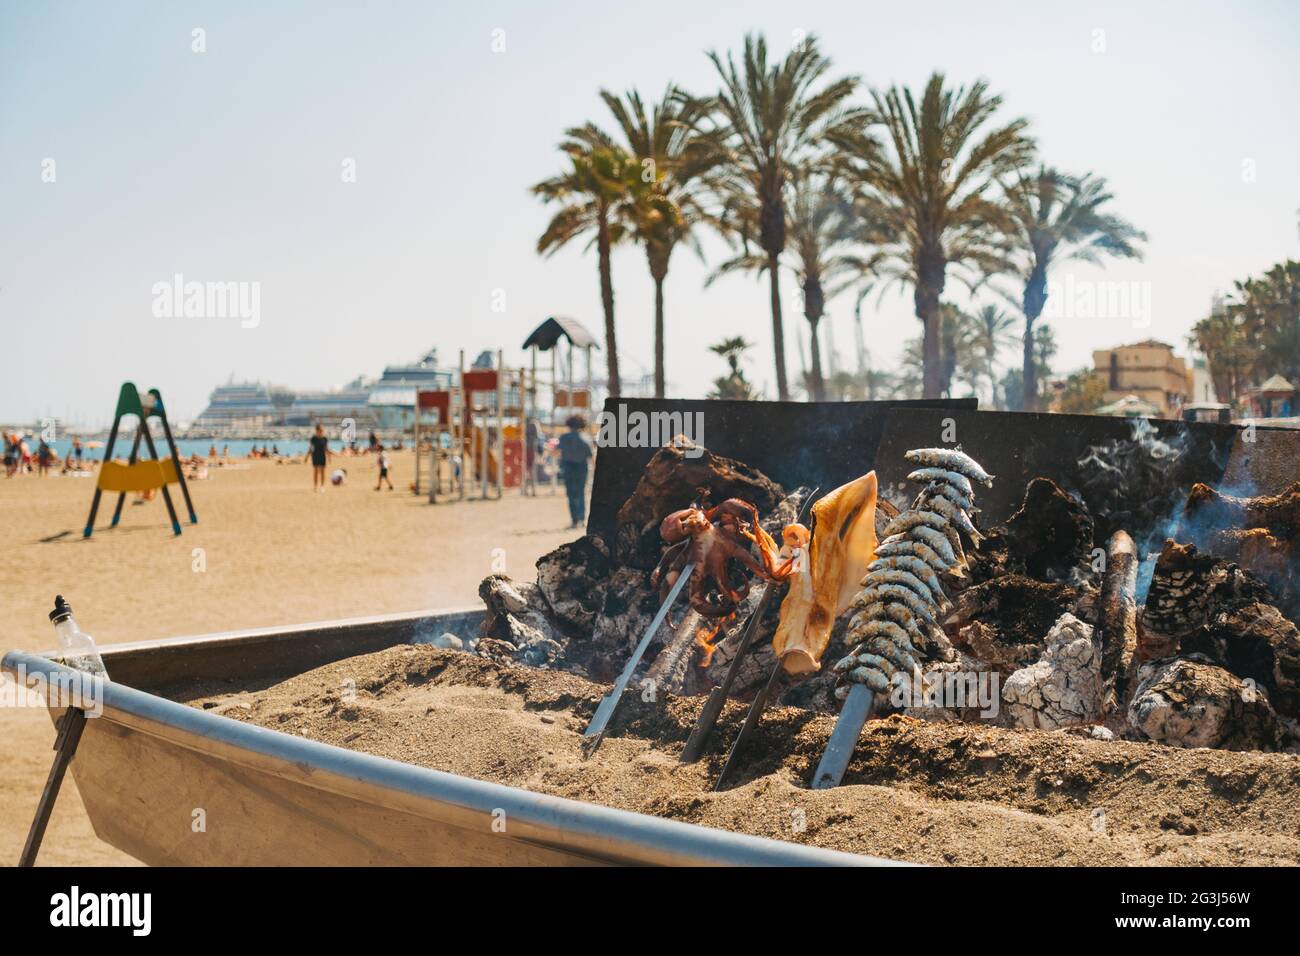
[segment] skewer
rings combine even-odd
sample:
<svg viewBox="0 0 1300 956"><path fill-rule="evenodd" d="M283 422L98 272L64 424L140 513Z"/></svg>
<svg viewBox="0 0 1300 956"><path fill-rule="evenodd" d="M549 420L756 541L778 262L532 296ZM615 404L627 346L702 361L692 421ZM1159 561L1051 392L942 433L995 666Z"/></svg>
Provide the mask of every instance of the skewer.
<svg viewBox="0 0 1300 956"><path fill-rule="evenodd" d="M695 562L688 562L681 570L668 595L657 612L612 689L601 701L584 735L584 757L588 757L598 749L612 717L628 684L655 635L695 569Z"/></svg>
<svg viewBox="0 0 1300 956"><path fill-rule="evenodd" d="M772 689L776 683L782 670L782 663L778 658L767 681L752 702L744 723L729 751L727 759L714 786L714 792L721 791L730 769L735 762L735 758L757 725L769 701Z"/></svg>
<svg viewBox="0 0 1300 956"><path fill-rule="evenodd" d="M812 789L830 789L840 785L862 729L874 706L874 694L866 685L854 683L848 693L830 738L811 782Z"/></svg>
<svg viewBox="0 0 1300 956"><path fill-rule="evenodd" d="M765 585L762 593L748 621L739 645L722 681L711 691L681 754L680 763L690 763L698 759L711 734L740 669L740 665L747 654L777 585L769 582ZM803 499L796 521L803 522L807 515L809 507L819 491L819 487L809 492Z"/></svg>

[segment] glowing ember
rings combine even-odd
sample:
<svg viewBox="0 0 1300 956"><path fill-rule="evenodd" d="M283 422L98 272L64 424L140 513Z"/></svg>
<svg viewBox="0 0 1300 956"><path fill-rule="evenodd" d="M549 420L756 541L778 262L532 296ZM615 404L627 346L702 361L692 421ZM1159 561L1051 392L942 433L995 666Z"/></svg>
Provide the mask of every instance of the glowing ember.
<svg viewBox="0 0 1300 956"><path fill-rule="evenodd" d="M721 630L725 620L730 620L733 615L725 619L710 621L706 619L706 623L696 630L695 636L696 644L700 651L700 660L698 666L705 669L710 665L712 657L717 648L712 642Z"/></svg>

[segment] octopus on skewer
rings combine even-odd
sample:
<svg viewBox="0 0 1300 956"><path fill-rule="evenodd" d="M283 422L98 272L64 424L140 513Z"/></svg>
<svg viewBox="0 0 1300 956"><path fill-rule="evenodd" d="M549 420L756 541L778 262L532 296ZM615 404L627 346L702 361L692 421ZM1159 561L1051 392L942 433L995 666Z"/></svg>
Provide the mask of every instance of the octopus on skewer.
<svg viewBox="0 0 1300 956"><path fill-rule="evenodd" d="M669 545L651 576L651 584L658 587L663 601L687 564L693 562L695 567L688 591L690 607L704 617L719 618L732 614L749 593L747 572L767 581L784 580L793 571L793 556L782 556L770 535L760 526L757 508L741 499L730 498L709 509L699 504L670 513L660 524L660 537Z"/></svg>

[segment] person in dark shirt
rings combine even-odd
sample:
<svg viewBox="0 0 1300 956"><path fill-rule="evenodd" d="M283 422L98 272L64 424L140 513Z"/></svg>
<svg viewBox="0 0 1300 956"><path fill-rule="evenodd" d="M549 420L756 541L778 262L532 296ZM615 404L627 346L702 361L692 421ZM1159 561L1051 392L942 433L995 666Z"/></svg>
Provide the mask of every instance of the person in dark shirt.
<svg viewBox="0 0 1300 956"><path fill-rule="evenodd" d="M590 440L584 432L586 422L582 416L574 415L565 422L569 430L558 440L561 472L565 484L572 527L579 527L585 519L585 496L589 461L594 454Z"/></svg>
<svg viewBox="0 0 1300 956"><path fill-rule="evenodd" d="M326 481L325 470L330 452L322 424L316 424L315 433L309 440L309 448L308 455L313 467L313 489L319 492L324 492Z"/></svg>

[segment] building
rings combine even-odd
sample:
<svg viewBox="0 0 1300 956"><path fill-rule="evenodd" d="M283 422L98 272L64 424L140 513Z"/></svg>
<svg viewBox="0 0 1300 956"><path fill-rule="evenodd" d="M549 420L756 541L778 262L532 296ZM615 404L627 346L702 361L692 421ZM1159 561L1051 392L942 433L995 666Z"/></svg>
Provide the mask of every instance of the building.
<svg viewBox="0 0 1300 956"><path fill-rule="evenodd" d="M1094 351L1094 376L1102 381L1105 389L1103 403L1109 405L1133 396L1157 409L1162 417L1176 417L1193 392L1192 374L1183 358L1174 354L1173 346L1152 339L1129 345Z"/></svg>
<svg viewBox="0 0 1300 956"><path fill-rule="evenodd" d="M1267 419L1276 418L1288 418L1300 414L1300 405L1297 401L1299 391L1282 375L1274 375L1258 386L1247 390L1247 399L1251 417Z"/></svg>

